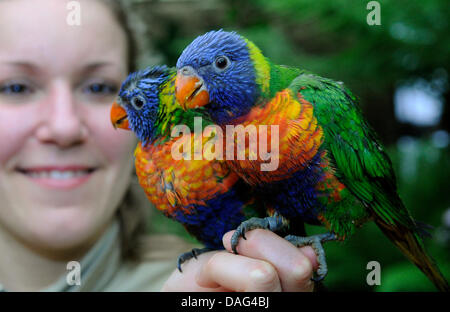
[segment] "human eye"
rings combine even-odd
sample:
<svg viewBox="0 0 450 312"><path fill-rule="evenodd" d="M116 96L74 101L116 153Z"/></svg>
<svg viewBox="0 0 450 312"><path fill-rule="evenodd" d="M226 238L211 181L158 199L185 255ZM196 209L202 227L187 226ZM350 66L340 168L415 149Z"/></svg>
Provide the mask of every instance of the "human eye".
<svg viewBox="0 0 450 312"><path fill-rule="evenodd" d="M86 93L94 95L114 95L118 92L118 88L115 84L104 82L92 82L85 86L83 90Z"/></svg>
<svg viewBox="0 0 450 312"><path fill-rule="evenodd" d="M5 82L0 84L0 94L3 96L25 96L30 94L34 92L34 90L32 86L26 82L15 81L11 81L9 82Z"/></svg>
<svg viewBox="0 0 450 312"><path fill-rule="evenodd" d="M81 83L79 88L81 95L86 102L93 103L110 103L117 94L119 89L119 85L112 81L101 79L88 79Z"/></svg>
<svg viewBox="0 0 450 312"><path fill-rule="evenodd" d="M39 86L31 81L26 79L9 79L5 80L0 80L0 104L15 104L13 105L22 104L26 104L35 101L40 93Z"/></svg>

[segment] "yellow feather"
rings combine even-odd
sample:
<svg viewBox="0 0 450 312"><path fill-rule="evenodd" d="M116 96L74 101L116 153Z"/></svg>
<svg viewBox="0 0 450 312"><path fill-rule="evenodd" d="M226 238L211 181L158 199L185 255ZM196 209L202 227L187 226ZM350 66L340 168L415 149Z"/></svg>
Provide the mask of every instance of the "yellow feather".
<svg viewBox="0 0 450 312"><path fill-rule="evenodd" d="M261 91L265 94L269 94L270 82L270 66L267 60L263 55L259 48L252 42L244 38L246 40L249 51L250 57L253 62L255 66L256 74L256 80L257 84L261 86L262 90Z"/></svg>

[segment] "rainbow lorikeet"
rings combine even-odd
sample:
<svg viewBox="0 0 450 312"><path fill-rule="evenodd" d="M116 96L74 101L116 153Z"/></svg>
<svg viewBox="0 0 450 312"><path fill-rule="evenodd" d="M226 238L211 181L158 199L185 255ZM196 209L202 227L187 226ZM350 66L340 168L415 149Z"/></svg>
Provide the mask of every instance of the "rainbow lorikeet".
<svg viewBox="0 0 450 312"><path fill-rule="evenodd" d="M184 111L176 102L174 88L176 70L162 65L131 73L122 85L117 98L111 109L111 120L115 127L134 131L139 141L135 151L135 167L139 182L151 202L168 217L179 222L206 247L202 249L195 249L180 256L178 260L178 268L181 272L181 264L187 260L209 250L223 249L222 236L227 232L234 229L248 218L265 215L262 204L256 200L252 194L249 186L245 183L226 165L225 161L215 160L195 159L196 147L194 133L186 135L191 144L189 149L182 152L190 154L190 159L183 158L176 160L172 149L177 150L176 144L181 137L171 135L175 125L183 124L190 129L194 127L195 117L200 115L199 111ZM203 128L212 123L203 118ZM209 141L203 139L202 149Z"/></svg>
<svg viewBox="0 0 450 312"><path fill-rule="evenodd" d="M341 83L294 68L276 65L266 58L255 44L236 33L219 30L209 32L195 39L183 52L177 61L176 96L180 104L188 111L197 111L223 128L232 125L252 126L277 125L279 130L278 143L278 167L274 170L261 170L262 158L249 161L250 152L247 148L245 159L227 159L228 166L248 184L260 198L284 220L281 224L286 225L291 219L300 218L309 224L324 225L330 233L305 238L291 235L285 238L298 246L312 244L319 253L319 263L325 265L320 242L336 239L345 239L352 235L357 227L370 220L374 221L385 235L433 282L438 289L448 291L448 284L433 261L426 253L421 238L425 228L413 219L398 195L395 176L391 162L374 131L363 117L353 94ZM239 239L247 230L255 228L267 228L267 223L252 219L241 224L232 239L234 251Z"/></svg>

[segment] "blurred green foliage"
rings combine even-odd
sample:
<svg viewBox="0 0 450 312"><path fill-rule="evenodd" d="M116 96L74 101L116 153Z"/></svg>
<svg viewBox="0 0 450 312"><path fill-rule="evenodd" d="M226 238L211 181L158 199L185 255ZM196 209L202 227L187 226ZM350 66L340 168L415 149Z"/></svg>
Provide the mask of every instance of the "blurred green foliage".
<svg viewBox="0 0 450 312"><path fill-rule="evenodd" d="M153 46L162 56L162 61L173 66L185 46L197 36L211 29L235 30L256 43L275 63L297 66L327 77L342 81L358 96L365 115L387 146L397 172L400 195L416 219L435 226L433 232L445 230L442 224L442 217L445 210L450 208L449 178L450 174L450 152L448 147L440 148L433 145L430 134L437 129L449 129L448 103L450 99L447 77L450 70L450 55L449 24L450 8L448 0L421 1L417 0L380 0L381 16L381 25L368 26L366 18L369 11L366 7L369 1L269 0L257 0L241 1L235 0L211 1L149 1L148 14L142 9L143 18L153 23L149 35L153 40ZM374 224L366 224L354 237L343 243L328 243L326 247L329 270L325 283L330 290L407 291L434 290L432 285L415 266L408 262ZM438 71L445 76L445 85L433 86L440 89L445 108L440 124L432 127L420 128L399 123L395 118L393 96L396 87L405 82L420 78L431 81ZM429 238L425 244L446 275L450 279L450 252L448 244ZM185 230L178 224L165 218L159 213L154 213L153 232L171 232L187 237ZM367 263L373 259L381 264L381 285L377 287L367 286ZM397 140L404 135L413 136L409 149L398 148ZM315 227L307 227L308 233L324 231ZM139 8L143 8L144 1L139 1Z"/></svg>

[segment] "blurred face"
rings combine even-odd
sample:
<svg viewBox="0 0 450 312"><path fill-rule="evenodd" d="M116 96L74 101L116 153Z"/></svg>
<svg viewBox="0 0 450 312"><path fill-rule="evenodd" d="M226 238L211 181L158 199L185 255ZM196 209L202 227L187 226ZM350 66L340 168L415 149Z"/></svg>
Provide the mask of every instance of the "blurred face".
<svg viewBox="0 0 450 312"><path fill-rule="evenodd" d="M56 0L15 0L0 2L0 236L9 233L29 244L50 250L73 248L85 243L100 234L110 221L129 184L133 164L132 152L136 142L131 132L115 131L110 123L109 114L110 107L121 82L127 75L125 35L107 7L96 1L81 1L81 26L70 26L65 22L70 11L66 7L66 1Z"/></svg>

